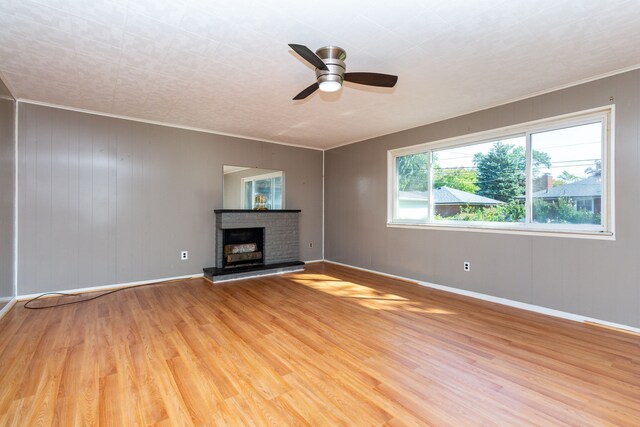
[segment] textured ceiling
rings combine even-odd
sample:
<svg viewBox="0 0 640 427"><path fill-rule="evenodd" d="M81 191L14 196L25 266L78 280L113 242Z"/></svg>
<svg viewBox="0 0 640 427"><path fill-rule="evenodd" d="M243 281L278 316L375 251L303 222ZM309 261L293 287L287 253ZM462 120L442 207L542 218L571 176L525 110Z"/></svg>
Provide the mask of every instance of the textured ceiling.
<svg viewBox="0 0 640 427"><path fill-rule="evenodd" d="M187 0L0 0L0 72L17 98L197 128L248 137L320 148L330 147L425 124L640 64L640 0L535 0L402 0L395 2L373 2L369 0L325 0L321 2L295 0L255 1ZM374 89L347 83L341 92L333 94L317 93L303 101L291 101L292 96L315 81L313 70L288 48L287 43L301 43L314 49L331 43L347 50L347 71L370 71L399 75L395 89Z"/></svg>

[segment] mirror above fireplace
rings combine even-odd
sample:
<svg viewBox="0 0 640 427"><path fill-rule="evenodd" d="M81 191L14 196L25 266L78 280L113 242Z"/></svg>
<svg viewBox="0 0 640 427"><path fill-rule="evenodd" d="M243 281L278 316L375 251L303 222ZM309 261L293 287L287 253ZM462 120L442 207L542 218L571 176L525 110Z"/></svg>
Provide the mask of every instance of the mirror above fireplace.
<svg viewBox="0 0 640 427"><path fill-rule="evenodd" d="M280 170L265 169L237 166L223 165L223 209L260 209L275 210L284 209L284 172Z"/></svg>

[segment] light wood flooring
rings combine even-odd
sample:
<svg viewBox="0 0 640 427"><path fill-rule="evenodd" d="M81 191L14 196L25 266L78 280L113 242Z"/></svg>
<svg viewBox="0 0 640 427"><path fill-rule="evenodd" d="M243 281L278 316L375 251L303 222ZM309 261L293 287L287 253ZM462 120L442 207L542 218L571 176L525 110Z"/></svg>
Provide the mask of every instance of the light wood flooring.
<svg viewBox="0 0 640 427"><path fill-rule="evenodd" d="M433 290L408 283L329 264L311 264L305 272L213 285L200 278L123 291L86 303L54 309L31 311L18 304L0 322L0 425L48 426L135 425L269 425L355 426L398 425L498 425L502 426L551 425L640 425L640 336L548 317Z"/></svg>

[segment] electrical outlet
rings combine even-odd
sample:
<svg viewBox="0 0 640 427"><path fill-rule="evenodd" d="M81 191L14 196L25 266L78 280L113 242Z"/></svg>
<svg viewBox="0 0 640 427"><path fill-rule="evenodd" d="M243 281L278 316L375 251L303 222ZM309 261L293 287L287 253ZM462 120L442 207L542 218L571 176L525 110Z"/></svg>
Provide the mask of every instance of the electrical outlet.
<svg viewBox="0 0 640 427"><path fill-rule="evenodd" d="M181 254L180 259L183 260L187 260L188 258L188 251L182 251Z"/></svg>
<svg viewBox="0 0 640 427"><path fill-rule="evenodd" d="M466 261L463 264L463 270L466 272L470 272L470 262Z"/></svg>
<svg viewBox="0 0 640 427"><path fill-rule="evenodd" d="M309 242L309 248L313 248L313 242Z"/></svg>

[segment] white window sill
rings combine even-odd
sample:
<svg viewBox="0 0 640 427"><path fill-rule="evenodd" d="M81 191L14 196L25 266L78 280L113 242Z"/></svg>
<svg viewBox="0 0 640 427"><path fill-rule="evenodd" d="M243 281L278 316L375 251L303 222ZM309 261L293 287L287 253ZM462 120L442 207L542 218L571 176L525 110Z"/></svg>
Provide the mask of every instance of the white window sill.
<svg viewBox="0 0 640 427"><path fill-rule="evenodd" d="M419 229L445 231L461 231L491 233L520 235L552 237L575 238L613 241L615 238L614 233L594 230L564 229L554 229L544 228L524 227L497 225L492 227L488 225L456 224L439 224L431 223L427 224L392 222L394 223L387 223L387 227L392 228L398 228Z"/></svg>

